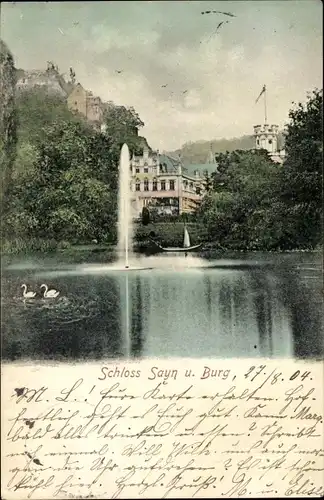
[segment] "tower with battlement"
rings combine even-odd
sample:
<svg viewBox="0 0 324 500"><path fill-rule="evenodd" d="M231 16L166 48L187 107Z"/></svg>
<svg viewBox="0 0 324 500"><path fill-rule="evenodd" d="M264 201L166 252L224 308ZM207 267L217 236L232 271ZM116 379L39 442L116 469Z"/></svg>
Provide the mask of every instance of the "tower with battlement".
<svg viewBox="0 0 324 500"><path fill-rule="evenodd" d="M263 149L267 150L270 154L274 154L278 152L278 137L279 129L278 125L271 124L273 125L263 124L265 125L258 125L254 126L255 146L256 149Z"/></svg>
<svg viewBox="0 0 324 500"><path fill-rule="evenodd" d="M277 162L282 164L284 160L285 154L284 150L280 150L279 143L279 126L274 124L268 124L267 115L267 97L266 99L267 90L266 85L264 85L256 101L257 104L262 95L264 100L264 125L255 125L254 128L255 146L255 150L266 150L273 161Z"/></svg>
<svg viewBox="0 0 324 500"><path fill-rule="evenodd" d="M279 131L279 126L273 124L271 125L265 124L263 125L258 125L254 126L255 146L256 150L264 149L268 152L272 160L278 163L283 163L284 158L285 154L284 150L279 149L278 139Z"/></svg>

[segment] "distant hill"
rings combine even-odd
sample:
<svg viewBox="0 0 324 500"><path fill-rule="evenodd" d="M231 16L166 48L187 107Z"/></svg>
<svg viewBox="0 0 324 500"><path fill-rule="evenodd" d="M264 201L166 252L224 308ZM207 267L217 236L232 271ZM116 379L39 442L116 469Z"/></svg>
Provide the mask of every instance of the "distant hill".
<svg viewBox="0 0 324 500"><path fill-rule="evenodd" d="M202 164L206 162L211 150L215 154L228 151L230 152L238 149L245 150L249 150L255 148L255 140L253 135L244 135L244 136L228 139L220 139L209 141L198 141L185 143L181 148L174 151L166 152L166 154L173 156L181 156L184 165L197 164ZM283 135L280 131L278 141L279 145L279 149L283 149L284 140Z"/></svg>

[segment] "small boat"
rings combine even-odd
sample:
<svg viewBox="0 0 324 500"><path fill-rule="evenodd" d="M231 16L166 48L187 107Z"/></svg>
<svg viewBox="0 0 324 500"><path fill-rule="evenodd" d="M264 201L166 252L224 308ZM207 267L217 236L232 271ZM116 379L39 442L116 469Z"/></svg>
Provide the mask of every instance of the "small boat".
<svg viewBox="0 0 324 500"><path fill-rule="evenodd" d="M184 234L183 247L163 247L155 241L153 240L156 246L161 250L165 252L181 252L185 253L196 250L202 246L202 242L201 244L194 245L192 246L191 247L189 234L187 229L185 225L184 230Z"/></svg>

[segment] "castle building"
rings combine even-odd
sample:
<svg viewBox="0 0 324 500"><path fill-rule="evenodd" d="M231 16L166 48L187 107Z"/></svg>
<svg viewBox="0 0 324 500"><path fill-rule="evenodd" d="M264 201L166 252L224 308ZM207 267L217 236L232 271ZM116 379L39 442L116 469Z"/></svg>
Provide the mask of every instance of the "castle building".
<svg viewBox="0 0 324 500"><path fill-rule="evenodd" d="M197 172L188 172L184 167L179 157L177 159L167 155L161 154L157 151L150 151L146 145L141 156L133 156L131 160L131 173L132 177L131 186L133 197L132 204L134 217L140 217L143 207L149 207L157 212L157 214L174 215L185 213L190 213L196 210L200 204L204 195L204 178Z"/></svg>
<svg viewBox="0 0 324 500"><path fill-rule="evenodd" d="M257 99L256 98L256 103L260 100L261 96L263 97L264 107L264 125L254 125L255 149L260 150L262 149L267 151L272 161L282 164L284 160L285 156L285 151L279 147L279 129L278 125L272 124L268 124L267 113L267 89L266 85L263 85L262 89Z"/></svg>
<svg viewBox="0 0 324 500"><path fill-rule="evenodd" d="M283 163L285 157L285 153L284 149L279 149L279 129L278 125L271 125L266 124L262 125L258 125L254 126L255 145L255 149L259 150L262 149L267 150L272 160L278 163Z"/></svg>
<svg viewBox="0 0 324 500"><path fill-rule="evenodd" d="M16 75L17 79L16 88L18 92L30 91L36 88L46 90L46 92L66 98L70 90L70 86L59 73L58 68L52 64L45 70L28 70L16 69Z"/></svg>
<svg viewBox="0 0 324 500"><path fill-rule="evenodd" d="M100 97L94 96L92 92L85 90L79 82L69 95L67 99L68 108L72 111L76 111L85 116L87 120L93 124L96 128L100 129L102 125L104 107Z"/></svg>

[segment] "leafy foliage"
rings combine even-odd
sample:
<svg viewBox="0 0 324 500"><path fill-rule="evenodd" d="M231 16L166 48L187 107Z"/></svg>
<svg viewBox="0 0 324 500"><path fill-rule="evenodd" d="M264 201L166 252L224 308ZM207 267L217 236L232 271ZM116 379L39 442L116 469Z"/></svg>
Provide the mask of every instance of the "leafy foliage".
<svg viewBox="0 0 324 500"><path fill-rule="evenodd" d="M80 123L62 122L55 122L44 129L44 135L36 141L37 148L32 167L24 176L18 178L15 187L15 201L8 223L14 233L30 235L32 237L54 238L58 240L79 241L95 238L99 241L115 237L117 173L118 158L113 153L109 139Z"/></svg>
<svg viewBox="0 0 324 500"><path fill-rule="evenodd" d="M44 128L55 121L66 121L80 123L86 123L83 116L70 111L67 106L65 99L57 94L50 94L43 88L35 88L22 92L17 95L16 102L17 114L19 119L18 138L20 143L25 142L34 143L46 135Z"/></svg>
<svg viewBox="0 0 324 500"><path fill-rule="evenodd" d="M205 172L204 173L204 179L203 181L204 189L207 193L210 192L213 186L213 178L211 174L207 171Z"/></svg>
<svg viewBox="0 0 324 500"><path fill-rule="evenodd" d="M13 57L4 42L0 39L0 73L1 77L0 94L0 148L1 192L1 212L5 213L8 209L8 205L11 194L13 166L16 154L17 132L17 116L15 106L15 94L16 76Z"/></svg>
<svg viewBox="0 0 324 500"><path fill-rule="evenodd" d="M133 107L127 108L124 106L118 106L110 102L106 107L104 114L105 134L112 139L115 146L119 151L123 144L127 142L131 153L140 154L141 152L143 141L138 135L139 129L144 126L144 124L136 112Z"/></svg>
<svg viewBox="0 0 324 500"><path fill-rule="evenodd" d="M315 245L320 242L322 209L323 147L323 96L322 91L316 90L311 94L309 94L307 102L296 105L289 113L290 122L287 128L286 153L286 160L280 176L280 199L285 205L292 225L295 244L301 243L303 245Z"/></svg>
<svg viewBox="0 0 324 500"><path fill-rule="evenodd" d="M206 196L200 209L200 217L208 227L210 236L214 240L219 240L220 245L250 249L258 247L262 232L256 231L255 222L260 215L260 210L267 210L271 201L273 183L278 171L279 167L275 164L262 152L235 151L230 153L222 154L217 156L218 171L212 175L213 181L213 189Z"/></svg>
<svg viewBox="0 0 324 500"><path fill-rule="evenodd" d="M142 224L145 226L149 224L150 222L150 213L148 208L147 207L143 207L142 212Z"/></svg>

